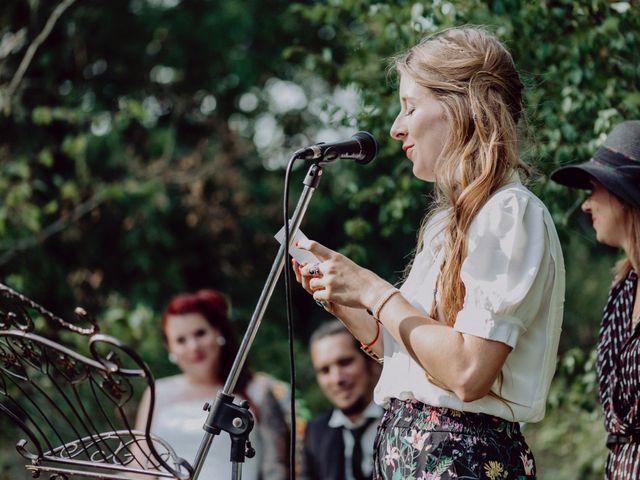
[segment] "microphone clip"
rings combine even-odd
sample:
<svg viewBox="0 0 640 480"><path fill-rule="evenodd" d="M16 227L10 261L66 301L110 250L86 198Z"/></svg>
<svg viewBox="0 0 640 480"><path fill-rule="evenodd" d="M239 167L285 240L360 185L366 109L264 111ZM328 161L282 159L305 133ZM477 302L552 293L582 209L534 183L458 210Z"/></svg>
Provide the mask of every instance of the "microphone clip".
<svg viewBox="0 0 640 480"><path fill-rule="evenodd" d="M326 161L323 157L324 152L320 147L326 143L324 142L319 142L319 143L306 147L300 149L294 152L294 157L301 160L317 160Z"/></svg>

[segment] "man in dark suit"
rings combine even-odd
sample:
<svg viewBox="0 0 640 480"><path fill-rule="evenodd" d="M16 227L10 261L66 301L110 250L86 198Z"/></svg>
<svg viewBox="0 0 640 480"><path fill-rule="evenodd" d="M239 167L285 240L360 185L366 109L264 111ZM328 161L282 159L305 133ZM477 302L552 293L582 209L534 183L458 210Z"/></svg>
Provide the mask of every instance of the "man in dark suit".
<svg viewBox="0 0 640 480"><path fill-rule="evenodd" d="M310 342L311 360L319 386L334 408L330 411L322 414L310 421L305 432L302 465L302 478L312 480L362 480L371 479L373 468L373 445L377 426L382 415L382 409L372 402L373 390L380 373L379 365L360 350L358 342L338 320L322 324L312 335Z"/></svg>

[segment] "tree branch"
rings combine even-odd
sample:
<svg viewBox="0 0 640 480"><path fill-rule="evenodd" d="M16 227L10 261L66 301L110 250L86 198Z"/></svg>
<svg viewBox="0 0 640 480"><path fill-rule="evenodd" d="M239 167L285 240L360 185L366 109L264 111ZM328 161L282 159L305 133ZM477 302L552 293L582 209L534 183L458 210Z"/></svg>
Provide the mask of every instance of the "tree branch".
<svg viewBox="0 0 640 480"><path fill-rule="evenodd" d="M37 49L42 45L53 29L57 21L62 15L76 0L63 0L52 12L47 21L44 27L29 46L19 66L9 84L3 97L0 97L0 103L4 103L4 109L5 116L11 115L11 103L12 99L36 53Z"/></svg>
<svg viewBox="0 0 640 480"><path fill-rule="evenodd" d="M0 256L0 267L9 262L17 253L28 249L40 243L43 243L46 239L63 230L76 221L96 208L107 199L103 195L99 193L77 206L69 215L65 215L49 225L36 235L17 242L13 247Z"/></svg>

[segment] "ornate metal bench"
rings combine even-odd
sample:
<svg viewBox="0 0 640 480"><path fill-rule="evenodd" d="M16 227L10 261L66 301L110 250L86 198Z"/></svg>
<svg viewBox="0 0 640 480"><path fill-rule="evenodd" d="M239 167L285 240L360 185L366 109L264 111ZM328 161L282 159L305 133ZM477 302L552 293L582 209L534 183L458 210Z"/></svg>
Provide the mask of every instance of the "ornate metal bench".
<svg viewBox="0 0 640 480"><path fill-rule="evenodd" d="M7 286L0 284L0 414L6 415L27 436L17 442L16 449L28 462L26 466L35 478L46 472L51 480L66 480L71 477L111 479L156 478L190 479L194 473L191 464L177 456L171 446L161 439L150 434L151 413L147 419L145 431L134 430L135 405L145 387L151 389L150 413L154 404L154 381L151 371L135 351L114 338L100 333L95 320L81 309L76 309L77 323L69 323Z"/></svg>

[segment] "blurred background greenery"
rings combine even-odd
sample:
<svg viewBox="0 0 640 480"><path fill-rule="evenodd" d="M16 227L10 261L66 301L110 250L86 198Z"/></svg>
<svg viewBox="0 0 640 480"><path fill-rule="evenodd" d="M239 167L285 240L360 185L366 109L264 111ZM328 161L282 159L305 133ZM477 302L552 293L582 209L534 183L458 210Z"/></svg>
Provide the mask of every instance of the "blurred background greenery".
<svg viewBox="0 0 640 480"><path fill-rule="evenodd" d="M357 130L371 131L380 141L379 159L364 168L340 162L328 167L301 227L307 235L347 254L392 281L398 280L414 246L417 226L428 205L428 188L414 179L397 143L388 138L388 129L398 110L396 86L386 70L388 58L442 27L466 24L484 24L507 44L527 85L528 124L523 130L523 156L539 169L532 187L551 210L564 245L568 290L559 364L545 421L525 428L543 479L600 479L606 453L594 369L593 348L617 253L596 244L590 226L579 212L580 196L548 182L548 173L561 164L588 159L615 122L640 117L640 12L634 2L601 0L394 1L346 0L305 1L273 0L11 0L0 3L0 280L64 316L79 304L98 317L103 331L134 345L159 377L173 372L159 338L159 313L173 293L209 286L228 292L233 302L233 319L241 336L250 317L278 246L272 236L280 228L284 164L294 149L316 142L347 138ZM279 284L249 357L252 364L286 381L288 377L284 291ZM297 287L294 292L295 338L300 397L312 414L325 407L309 366L306 345L310 332L326 316ZM13 447L17 439L3 427L0 437L0 479L27 478ZM306 167L294 173L292 198L296 199Z"/></svg>

